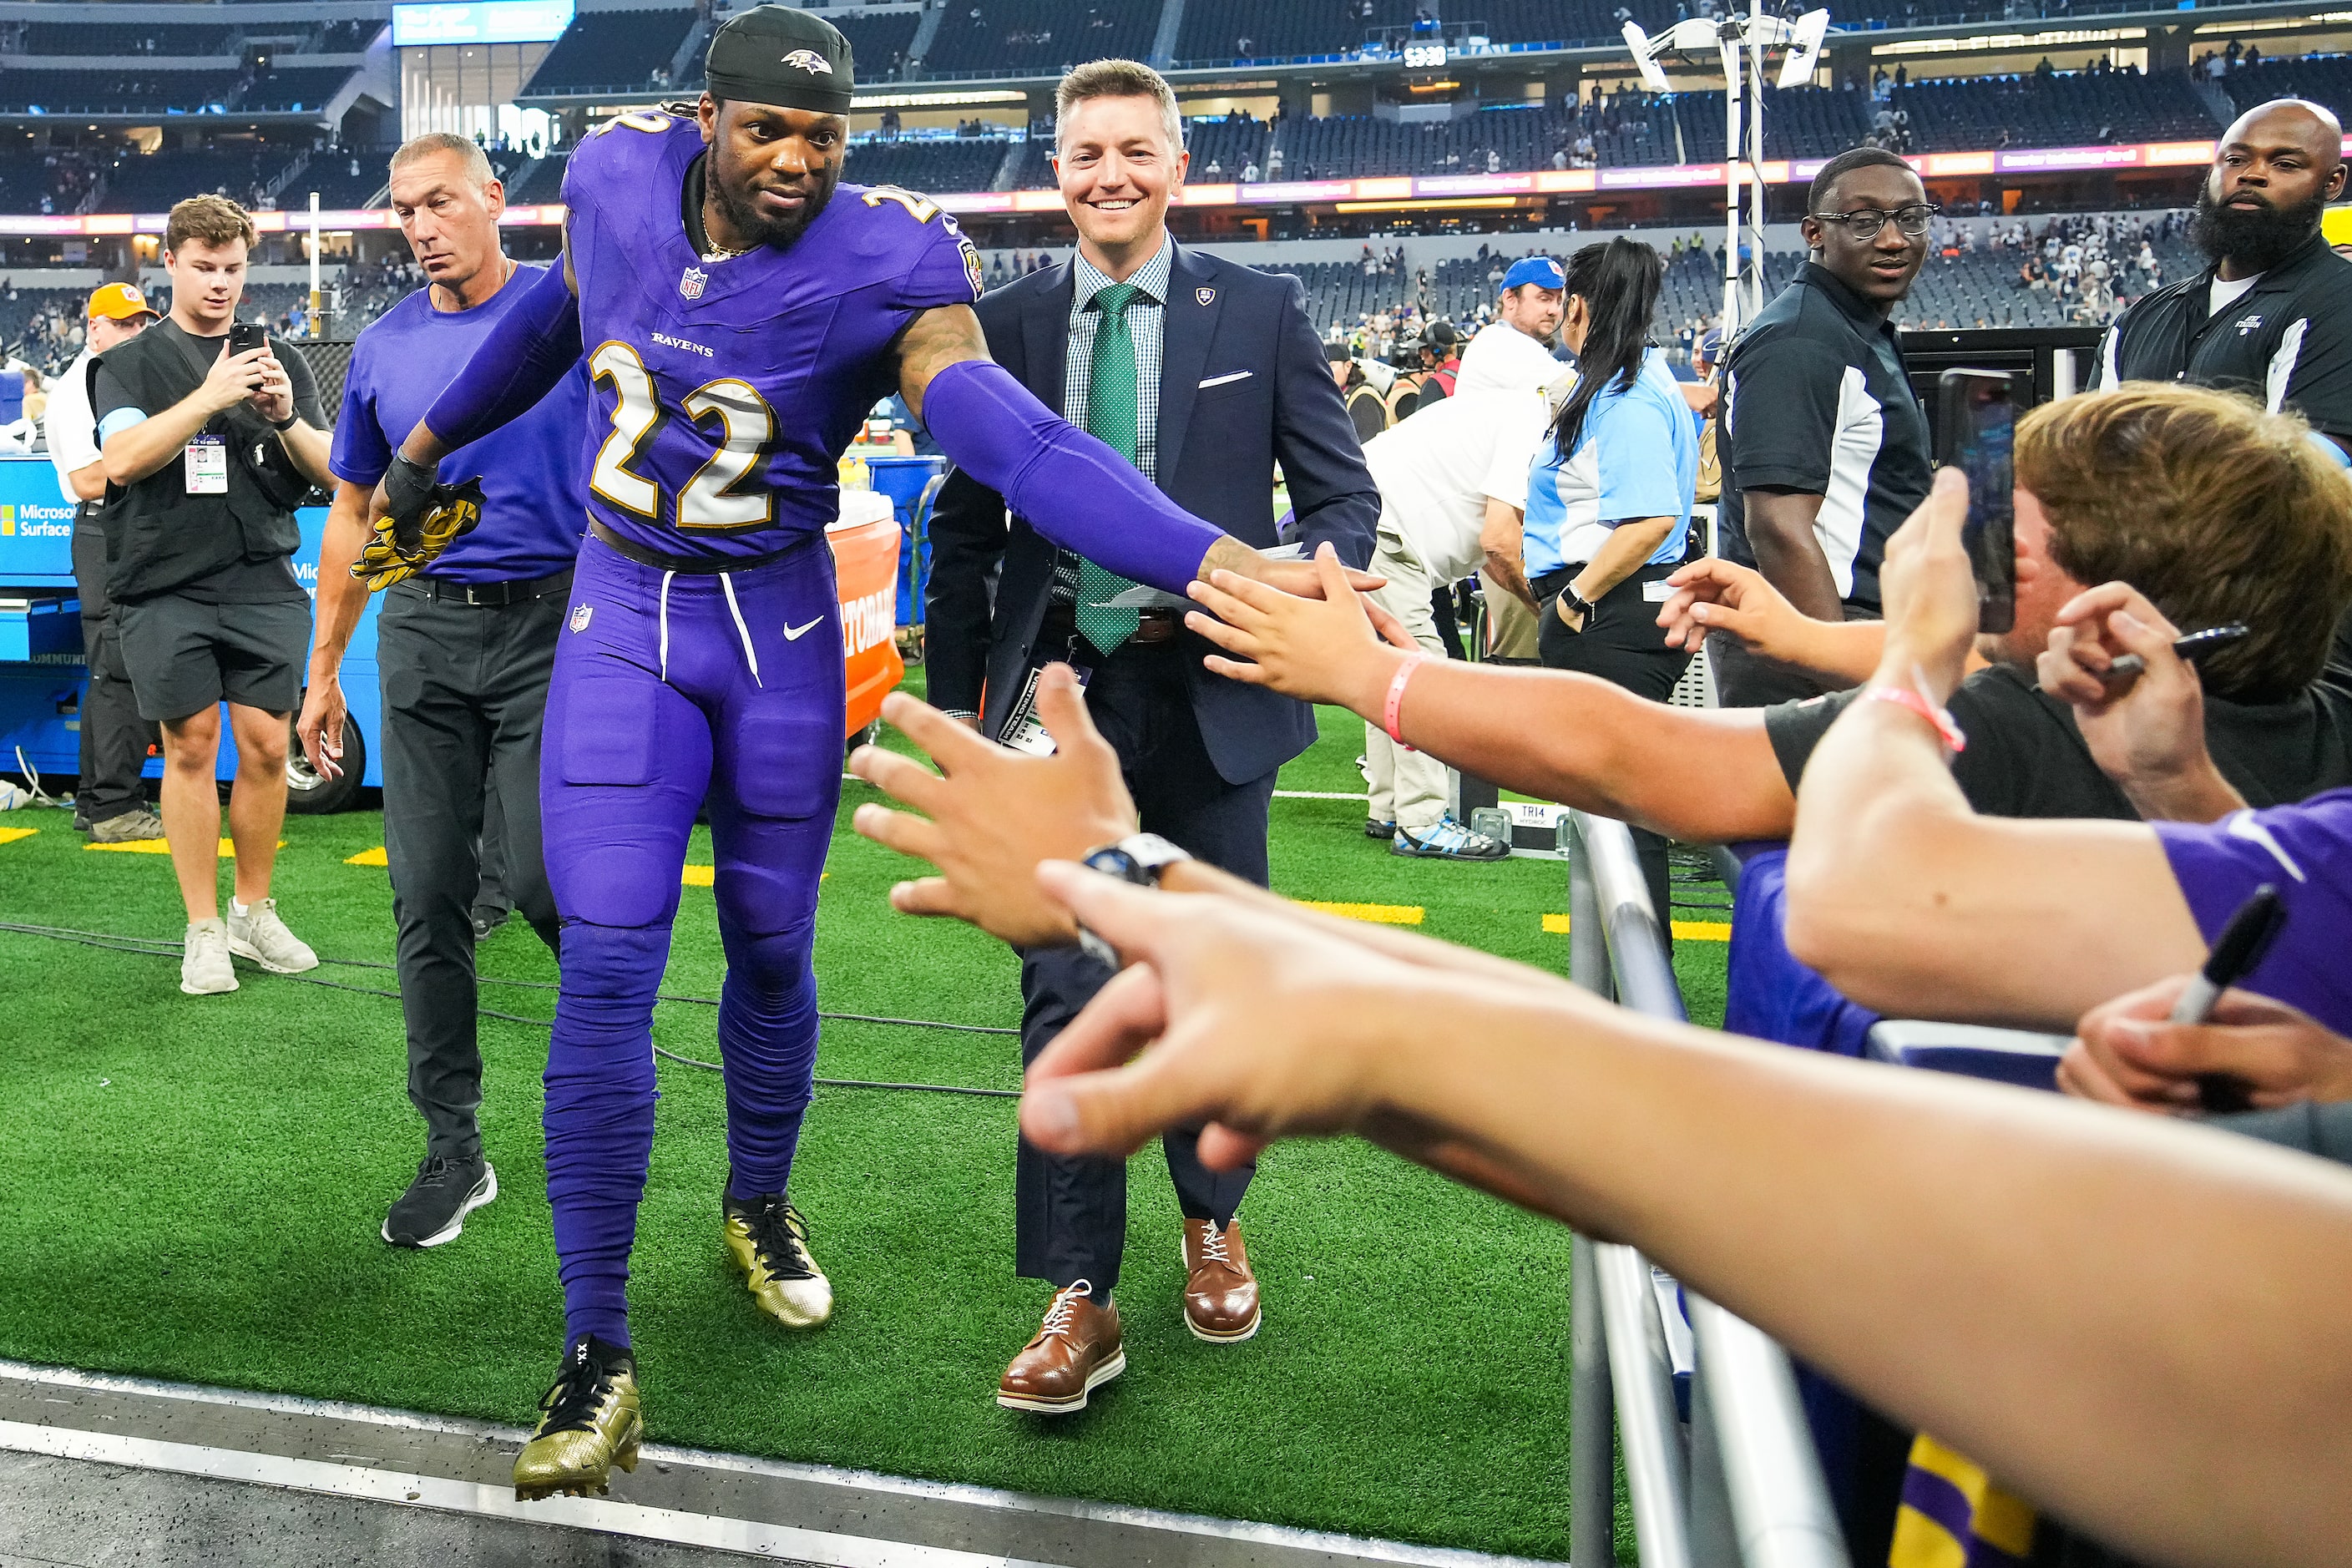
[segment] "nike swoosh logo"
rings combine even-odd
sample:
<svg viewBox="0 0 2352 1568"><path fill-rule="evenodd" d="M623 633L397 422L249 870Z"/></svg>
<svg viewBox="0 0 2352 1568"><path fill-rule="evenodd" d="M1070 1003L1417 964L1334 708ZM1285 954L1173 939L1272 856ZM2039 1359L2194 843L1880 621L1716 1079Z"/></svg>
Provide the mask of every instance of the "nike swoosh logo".
<svg viewBox="0 0 2352 1568"><path fill-rule="evenodd" d="M788 641L795 641L810 630L822 623L824 617L818 616L797 627L786 626L783 629L783 635Z"/></svg>

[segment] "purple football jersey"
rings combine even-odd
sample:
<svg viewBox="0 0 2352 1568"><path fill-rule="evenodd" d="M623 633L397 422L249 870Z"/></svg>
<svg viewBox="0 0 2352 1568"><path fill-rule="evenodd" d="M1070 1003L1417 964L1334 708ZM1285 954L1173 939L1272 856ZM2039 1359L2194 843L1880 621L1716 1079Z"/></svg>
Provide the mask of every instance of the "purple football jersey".
<svg viewBox="0 0 2352 1568"><path fill-rule="evenodd" d="M704 147L694 119L649 110L611 120L575 150L564 177L570 246L593 391L592 426L600 444L588 480L590 514L617 533L661 552L717 558L761 556L822 529L837 515L837 463L875 403L898 388L889 344L918 313L937 306L971 303L981 295L980 258L953 219L922 196L893 187L843 184L793 246L705 261L688 237L679 209L686 174Z"/></svg>

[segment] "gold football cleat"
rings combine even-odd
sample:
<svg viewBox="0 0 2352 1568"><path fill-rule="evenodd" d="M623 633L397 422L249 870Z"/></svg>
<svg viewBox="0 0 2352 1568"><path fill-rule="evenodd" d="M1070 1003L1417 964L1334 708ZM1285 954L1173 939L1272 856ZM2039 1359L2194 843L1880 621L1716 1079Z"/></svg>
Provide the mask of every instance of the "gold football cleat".
<svg viewBox="0 0 2352 1568"><path fill-rule="evenodd" d="M556 1381L540 1403L542 1415L534 1434L518 1456L513 1476L518 1501L560 1494L584 1496L606 1494L613 1465L630 1472L636 1468L643 1434L640 1401L631 1353L591 1335L583 1337L567 1355Z"/></svg>
<svg viewBox="0 0 2352 1568"><path fill-rule="evenodd" d="M723 1237L731 1262L746 1277L748 1288L762 1311L788 1328L803 1329L821 1325L830 1318L834 1302L829 1279L817 1267L807 1248L807 1221L782 1194L740 1201L730 1194L725 1198Z"/></svg>

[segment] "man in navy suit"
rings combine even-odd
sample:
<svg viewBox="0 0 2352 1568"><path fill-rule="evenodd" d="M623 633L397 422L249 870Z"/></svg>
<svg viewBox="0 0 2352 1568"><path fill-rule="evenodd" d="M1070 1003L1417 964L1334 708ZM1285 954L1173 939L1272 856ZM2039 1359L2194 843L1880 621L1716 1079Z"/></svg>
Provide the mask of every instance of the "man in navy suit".
<svg viewBox="0 0 2352 1568"><path fill-rule="evenodd" d="M1123 453L1173 500L1255 549L1278 545L1272 500L1278 461L1306 550L1329 541L1348 565L1364 567L1373 549L1381 500L1297 282L1177 246L1164 222L1187 165L1174 97L1156 72L1129 60L1079 66L1058 87L1055 165L1060 190L1079 236L1076 260L1030 274L976 305L994 358L1047 404ZM975 481L958 474L942 489L930 528L935 555L927 611L929 700L1010 746L1051 748L1028 707L1038 670L1066 660L1081 671L1091 717L1117 750L1146 831L1233 873L1266 883L1268 809L1277 770L1315 739L1309 707L1206 672L1201 659L1212 646L1182 627L1181 608L1053 546ZM1017 1271L1055 1288L1041 1330L1005 1371L997 1397L1007 1407L1048 1414L1072 1412L1126 1365L1113 1293L1126 1236L1126 1165L1118 1161L1050 1156L1023 1140L1017 1165ZM1202 1342L1231 1344L1252 1337L1262 1321L1256 1284L1234 1215L1251 1173L1211 1173L1198 1160L1190 1131L1164 1140L1184 1224L1186 1325ZM1108 969L1076 948L1024 952L1024 1062L1034 1059L1110 977Z"/></svg>

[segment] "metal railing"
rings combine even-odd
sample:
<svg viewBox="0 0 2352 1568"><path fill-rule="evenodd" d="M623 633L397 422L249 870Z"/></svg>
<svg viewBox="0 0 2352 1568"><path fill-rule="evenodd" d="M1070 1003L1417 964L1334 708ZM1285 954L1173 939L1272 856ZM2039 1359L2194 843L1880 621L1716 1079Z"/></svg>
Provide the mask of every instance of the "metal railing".
<svg viewBox="0 0 2352 1568"><path fill-rule="evenodd" d="M1613 1458L1620 1436L1641 1568L1847 1568L1847 1555L1786 1353L1761 1331L1691 1291L1683 1291L1696 1347L1687 1430L1677 1414L1666 1329L1650 1264L1636 1249L1576 1237L1571 1259L1570 1558L1576 1568L1601 1568L1614 1562ZM1570 975L1575 984L1649 1016L1684 1021L1683 1000L1628 828L1612 818L1570 813Z"/></svg>

